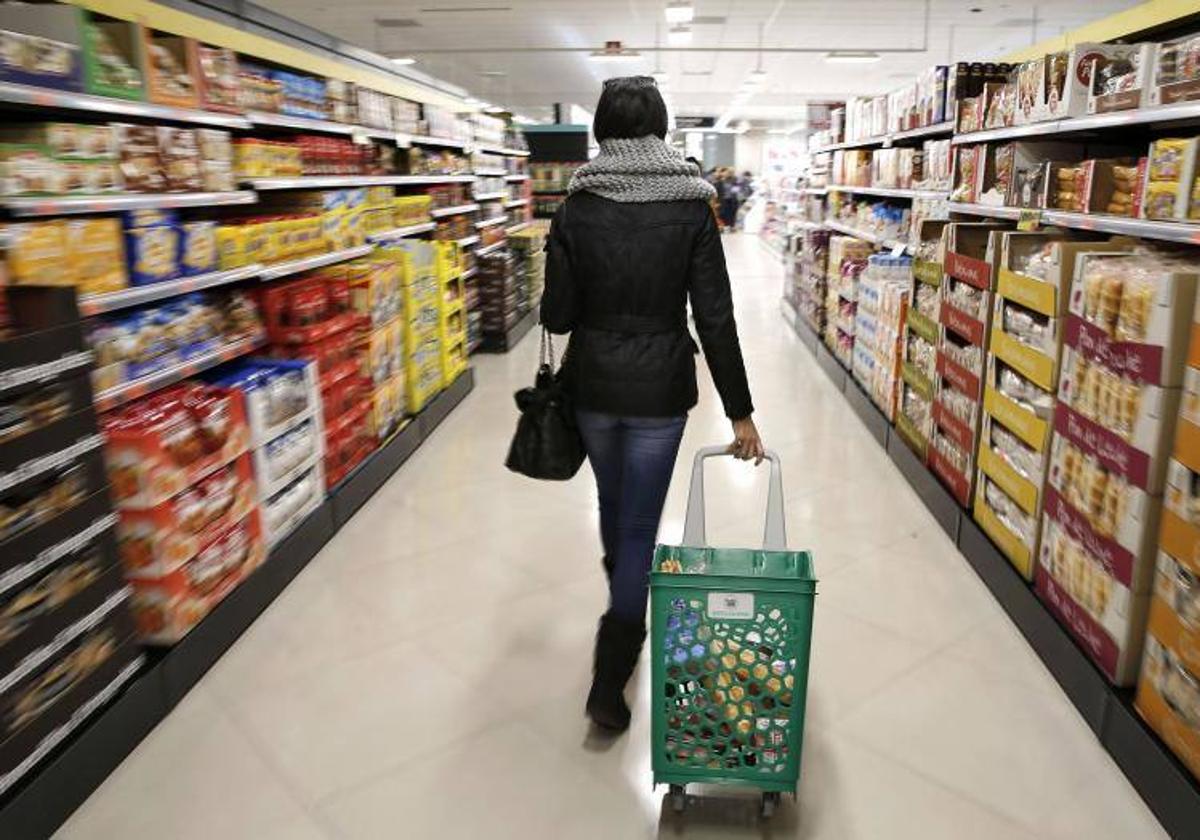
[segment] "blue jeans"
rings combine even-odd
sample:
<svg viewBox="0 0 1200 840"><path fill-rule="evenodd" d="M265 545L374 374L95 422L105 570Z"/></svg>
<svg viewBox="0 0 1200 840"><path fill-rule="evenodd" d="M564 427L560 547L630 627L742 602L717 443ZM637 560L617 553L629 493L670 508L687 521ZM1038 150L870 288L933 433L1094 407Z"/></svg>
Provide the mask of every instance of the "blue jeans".
<svg viewBox="0 0 1200 840"><path fill-rule="evenodd" d="M651 418L629 417L579 410L577 417L586 452L597 482L603 547L612 567L610 583L610 611L627 620L640 622L644 620L647 600L648 576L660 520L687 417Z"/></svg>

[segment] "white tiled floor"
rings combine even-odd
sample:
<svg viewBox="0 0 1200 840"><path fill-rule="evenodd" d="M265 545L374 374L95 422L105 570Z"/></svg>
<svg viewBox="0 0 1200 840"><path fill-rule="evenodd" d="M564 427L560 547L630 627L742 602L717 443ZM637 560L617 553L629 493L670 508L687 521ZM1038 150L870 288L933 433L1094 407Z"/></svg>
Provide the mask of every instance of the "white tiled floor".
<svg viewBox="0 0 1200 840"><path fill-rule="evenodd" d="M635 722L628 735L610 744L591 737L582 714L593 628L603 601L593 488L587 468L568 485L539 484L508 475L501 463L515 416L510 393L531 378L537 342L531 336L511 355L477 360L477 391L334 539L212 671L63 828L61 838L280 838L644 838L648 837L945 838L1157 838L1165 835L1008 620L786 326L778 312L781 268L752 238L726 238L743 340L764 437L784 458L790 544L814 550L820 582L799 808L788 802L769 829L757 824L753 799L726 791L702 791L681 821L668 813L650 783L647 667L636 678ZM760 536L765 472L721 463L710 468L710 539L723 544L753 544ZM727 439L729 431L709 388L689 425L683 451ZM661 535L668 542L681 535L687 459L677 469Z"/></svg>

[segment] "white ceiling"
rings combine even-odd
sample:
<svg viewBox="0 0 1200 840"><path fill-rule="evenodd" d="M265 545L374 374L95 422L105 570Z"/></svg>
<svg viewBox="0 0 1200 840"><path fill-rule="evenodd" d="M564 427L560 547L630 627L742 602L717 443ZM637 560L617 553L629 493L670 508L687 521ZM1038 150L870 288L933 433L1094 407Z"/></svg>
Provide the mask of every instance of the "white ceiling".
<svg viewBox="0 0 1200 840"><path fill-rule="evenodd" d="M745 78L757 65L760 24L763 30L762 66L769 74L769 83L733 116L755 120L796 120L807 100L886 92L931 65L952 60L987 60L1138 4L1129 0L928 0L929 35L925 33L926 0L695 0L696 15L724 20L695 25L691 51L666 50L664 0L423 0L385 3L380 0L257 0L261 5L365 48L391 56L413 55L420 70L461 86L477 96L534 117L547 116L552 102L576 103L592 108L604 77L652 72L658 62L670 75L668 84L675 109L684 114L722 114ZM821 51L830 49L915 50L883 54L883 60L870 65L838 65L825 62ZM606 64L589 60L586 50L598 48L609 39L643 51L641 59ZM417 25L380 27L376 19L404 19ZM800 48L817 52L782 52Z"/></svg>

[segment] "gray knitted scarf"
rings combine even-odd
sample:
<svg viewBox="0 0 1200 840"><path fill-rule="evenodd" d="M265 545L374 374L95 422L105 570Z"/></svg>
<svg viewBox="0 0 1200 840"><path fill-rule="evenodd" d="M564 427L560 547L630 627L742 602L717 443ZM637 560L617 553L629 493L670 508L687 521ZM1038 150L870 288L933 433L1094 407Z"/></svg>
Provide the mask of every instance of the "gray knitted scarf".
<svg viewBox="0 0 1200 840"><path fill-rule="evenodd" d="M656 136L649 135L631 139L608 139L601 142L599 155L575 171L568 187L569 195L584 190L621 203L637 203L694 199L709 200L715 196L715 188L702 178L698 167L684 159L682 155Z"/></svg>

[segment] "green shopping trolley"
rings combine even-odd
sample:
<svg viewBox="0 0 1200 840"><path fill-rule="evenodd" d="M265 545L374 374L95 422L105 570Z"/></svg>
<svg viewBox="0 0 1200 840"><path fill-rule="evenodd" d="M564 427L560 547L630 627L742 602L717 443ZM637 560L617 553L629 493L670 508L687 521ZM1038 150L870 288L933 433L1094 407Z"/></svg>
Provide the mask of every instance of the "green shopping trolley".
<svg viewBox="0 0 1200 840"><path fill-rule="evenodd" d="M657 545L651 574L652 634L652 748L654 784L669 784L672 809L684 811L688 783L720 783L750 786L762 791L761 816L771 817L783 791L795 794L799 777L816 578L809 552L787 550L780 459L769 451L770 479L763 549L725 549L706 546L704 514L704 460L728 453L724 446L705 447L695 454L681 546Z"/></svg>

